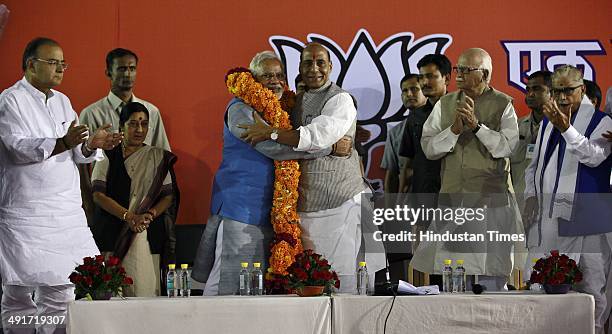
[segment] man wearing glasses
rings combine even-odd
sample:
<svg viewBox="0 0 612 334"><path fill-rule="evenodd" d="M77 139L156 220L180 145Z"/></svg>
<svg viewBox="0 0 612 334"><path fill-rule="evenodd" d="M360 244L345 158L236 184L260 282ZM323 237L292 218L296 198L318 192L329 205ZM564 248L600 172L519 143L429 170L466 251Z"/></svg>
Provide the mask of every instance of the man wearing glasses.
<svg viewBox="0 0 612 334"><path fill-rule="evenodd" d="M65 318L66 304L74 298L74 288L67 278L77 264L82 262L83 257L99 254L82 210L77 163L89 163L103 158L101 149L111 149L121 141L121 135L108 133L109 123L88 136L87 126L78 124L77 116L65 94L52 89L61 83L67 66L64 61L63 52L57 42L46 38L36 38L25 47L22 64L25 77L0 95L0 186L0 269L3 280L2 317L5 333L22 332L34 332L34 322L16 325L15 316L56 316ZM66 330L55 326L44 326L39 328L39 333L60 333ZM64 320L60 320L60 327L64 325Z"/></svg>
<svg viewBox="0 0 612 334"><path fill-rule="evenodd" d="M531 196L527 199L524 215L525 225L530 226L528 239L530 256L539 257L553 248L566 253L578 263L584 275L584 280L577 285L578 289L595 297L595 321L596 333L602 333L609 310L605 313L606 305L605 286L610 277L610 266L612 262L612 233L609 179L612 166L611 144L601 136L612 129L612 118L596 109L586 95L583 76L579 69L569 65L565 65L556 69L552 77L552 100L544 104L543 111L545 115L535 146L534 158L526 171L526 196Z"/></svg>
<svg viewBox="0 0 612 334"><path fill-rule="evenodd" d="M500 290L505 288L506 279L512 270L512 245L489 239L487 231L515 232L521 222L515 220L517 210L510 183L509 157L518 140L517 118L509 96L491 87L492 62L488 53L483 49L473 48L462 53L455 68L458 91L442 96L436 104L423 127L421 144L426 157L432 160L441 159L441 193L450 194L451 201L439 201L439 207L456 208L487 208L485 221L469 221L460 226L455 221L433 220L429 229L435 233L448 230L452 233L469 231L487 236L484 242L471 242L466 243L422 240L413 259L414 269L439 275L444 259L463 259L467 275L482 275L479 282L489 290ZM463 197L455 196L461 193Z"/></svg>
<svg viewBox="0 0 612 334"><path fill-rule="evenodd" d="M204 295L223 295L234 294L238 291L240 262L260 262L264 268L268 262L269 246L273 236L270 214L272 202L274 175L274 160L312 159L330 154L332 150L329 148L310 153L296 151L290 146L276 143L277 135L268 133L266 139L256 144L241 137L245 132L243 126L263 122L257 111L240 99L234 97L229 103L226 110L223 137L223 159L214 179L210 216L199 246L194 263L193 276L197 281L206 282ZM249 67L255 79L265 87L273 92L279 100L282 96L286 85L286 79L281 61L272 51L265 51L257 54L252 60Z"/></svg>

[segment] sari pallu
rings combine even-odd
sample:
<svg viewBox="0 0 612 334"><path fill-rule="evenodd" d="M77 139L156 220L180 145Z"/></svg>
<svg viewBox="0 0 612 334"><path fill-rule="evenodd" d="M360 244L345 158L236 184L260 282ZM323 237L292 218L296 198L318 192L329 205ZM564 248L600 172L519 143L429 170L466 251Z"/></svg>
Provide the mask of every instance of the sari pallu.
<svg viewBox="0 0 612 334"><path fill-rule="evenodd" d="M142 214L151 208L162 198L173 193L177 194L173 201L173 206L154 220L146 231L139 233L134 233L125 222L99 208L97 209L95 223L92 229L97 243L102 251L109 251L122 260L127 272L133 275L137 295L142 295L136 286L145 279L151 283L150 278L159 276L159 257L151 254L162 254L161 262L166 264L174 252L174 223L178 206L178 193L173 183L172 167L176 160L176 155L155 147L144 146L124 160L121 147L105 152L108 158L96 165L92 176L93 190L102 192L136 214ZM155 288L149 286L141 292L146 295L158 294L160 289L155 282Z"/></svg>

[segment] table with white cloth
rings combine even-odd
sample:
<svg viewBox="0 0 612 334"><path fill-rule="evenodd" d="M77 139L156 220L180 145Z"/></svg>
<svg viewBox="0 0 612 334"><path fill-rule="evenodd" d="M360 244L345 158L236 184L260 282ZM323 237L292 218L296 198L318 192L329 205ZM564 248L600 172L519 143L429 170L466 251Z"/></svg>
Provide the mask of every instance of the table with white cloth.
<svg viewBox="0 0 612 334"><path fill-rule="evenodd" d="M108 301L76 301L69 304L67 323L68 333L109 334L130 333L210 333L237 334L250 333L366 334L383 333L384 323L394 297L380 296L362 296L339 294L331 297L263 296L229 296L177 298L114 298ZM556 334L563 333L594 334L594 300L592 296L574 292L563 295L536 294L522 291L518 292L474 294L446 294L426 296L398 296L389 315L386 332L399 334L412 333L487 333Z"/></svg>
<svg viewBox="0 0 612 334"><path fill-rule="evenodd" d="M329 297L316 297L302 298L295 296L220 296L215 297L165 298L131 298L124 300L116 298L106 301L76 301L69 304L68 308L67 331L73 334L114 334L127 333L131 334L142 333L152 334L157 333L205 333L217 334L246 333L253 334L258 333L331 334L331 301Z"/></svg>
<svg viewBox="0 0 612 334"><path fill-rule="evenodd" d="M590 295L578 293L570 293L563 295L536 294L522 291L516 292L487 293L478 295L472 293L460 294L444 294L432 296L397 296L387 322L386 333L391 334L417 333L421 334L430 333L487 333L555 334L564 333L587 334L594 333L594 299ZM381 296L366 296L338 295L333 297L333 334L383 333L384 322L392 303L393 297Z"/></svg>

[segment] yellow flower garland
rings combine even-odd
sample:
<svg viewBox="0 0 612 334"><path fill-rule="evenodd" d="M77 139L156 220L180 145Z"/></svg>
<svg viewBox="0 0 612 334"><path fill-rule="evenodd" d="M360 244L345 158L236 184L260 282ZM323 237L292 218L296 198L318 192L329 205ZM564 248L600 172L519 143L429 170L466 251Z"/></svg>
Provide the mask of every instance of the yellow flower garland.
<svg viewBox="0 0 612 334"><path fill-rule="evenodd" d="M287 269L294 261L295 255L303 251L297 206L298 193L297 189L300 175L299 164L295 159L286 161L275 161L275 175L273 201L271 212L271 220L277 239L271 249L271 255L269 260L272 273L283 276L288 274ZM273 92L256 81L250 72L234 72L226 76L226 83L230 93L239 98L259 112L267 123L276 128L285 129L292 129L288 113L282 109L281 103ZM292 92L286 91L282 99L287 109L295 97ZM291 236L293 243L278 237L284 234Z"/></svg>

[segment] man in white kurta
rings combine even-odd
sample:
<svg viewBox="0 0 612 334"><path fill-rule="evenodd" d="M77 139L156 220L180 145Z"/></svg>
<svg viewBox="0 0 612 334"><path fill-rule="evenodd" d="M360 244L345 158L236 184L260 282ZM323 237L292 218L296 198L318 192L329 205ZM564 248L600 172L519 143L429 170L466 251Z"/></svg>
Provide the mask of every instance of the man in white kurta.
<svg viewBox="0 0 612 334"><path fill-rule="evenodd" d="M441 98L435 105L423 128L421 144L427 158L433 160L442 159L441 179L442 183L441 193L456 194L475 194L480 203L489 203L486 223L468 222L464 227L485 235L487 231L506 231L510 233L519 231L520 218L510 184L508 160L519 138L517 120L511 98L489 86L492 69L491 57L483 49L468 49L460 56L456 67L458 92L451 93ZM440 274L444 259L464 260L467 275L482 275L479 283L491 290L504 289L507 276L512 272L513 261L512 246L506 243L485 241L473 247L458 247L460 243L422 240L412 260L413 267L420 271ZM442 222L435 220L428 229L435 233L440 233L449 227L462 228L452 222ZM465 202L458 205L465 206Z"/></svg>
<svg viewBox="0 0 612 334"><path fill-rule="evenodd" d="M78 171L75 163L88 163L102 158L100 147L111 147L119 142L120 136L109 134L106 126L87 138L87 127L78 125L77 116L66 96L50 88L60 84L67 66L63 60L63 52L57 43L49 39L37 38L29 43L24 53L24 77L0 95L0 270L3 282L2 316L5 333L22 332L34 332L34 322L23 325L9 324L12 316L65 316L66 304L74 298L74 289L68 278L73 269L82 262L83 257L99 254L98 250L86 222L81 203ZM50 333L57 329L52 327L39 327L38 333ZM54 333L63 332L63 327Z"/></svg>
<svg viewBox="0 0 612 334"><path fill-rule="evenodd" d="M301 174L299 186L298 212L300 217L302 230L302 241L305 249L311 249L327 258L339 276L341 283L340 292L355 293L355 272L358 261L365 259L373 282L373 273L385 267L384 247L374 242L372 236L374 226L371 221L361 221L362 205L370 205L362 202L362 194L370 192L361 175L357 153L353 148L351 157L324 157L301 162ZM356 127L357 113L354 101L350 94L328 80L332 67L328 51L319 43L311 43L302 50L300 72L309 90L297 97L296 106L293 111L294 125L299 126L296 130L273 129L260 123L250 127L244 134L247 140L258 141L272 138L278 142L295 147L296 151L315 152L329 148L344 136L354 137Z"/></svg>
<svg viewBox="0 0 612 334"><path fill-rule="evenodd" d="M552 77L552 91L554 99L544 105L545 118L535 145L534 157L526 171L525 179L526 185L525 193L528 197L525 210L525 222L530 224L528 242L530 258L539 258L554 249L567 254L578 263L584 275L584 280L576 287L581 291L591 294L595 299L595 325L597 333L603 333L603 327L609 314L605 293L606 282L610 280L610 267L612 260L612 227L609 209L606 213L607 202L603 210L596 210L596 203L600 200L606 202L611 198L608 183L612 161L612 145L601 135L612 130L612 118L596 110L585 95L585 90L581 72L574 67L564 66L557 69ZM593 216L581 221L579 208L585 201L582 197L586 193L589 211L594 211ZM531 268L526 268L527 276L531 273Z"/></svg>

